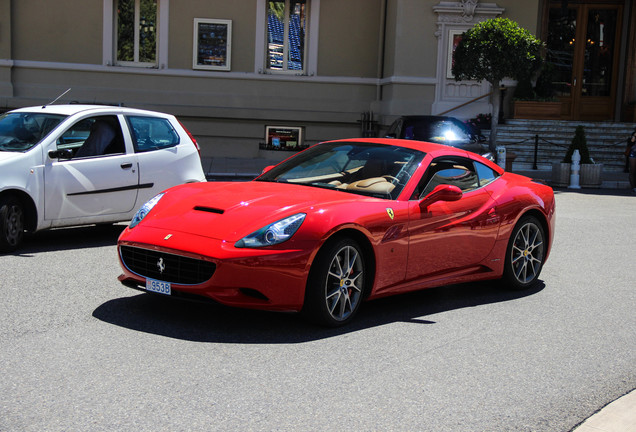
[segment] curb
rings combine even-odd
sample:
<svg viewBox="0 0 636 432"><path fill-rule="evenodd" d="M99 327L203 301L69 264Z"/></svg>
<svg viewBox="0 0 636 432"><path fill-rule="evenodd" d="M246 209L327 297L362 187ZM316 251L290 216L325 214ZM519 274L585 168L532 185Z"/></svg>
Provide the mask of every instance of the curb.
<svg viewBox="0 0 636 432"><path fill-rule="evenodd" d="M604 407L581 424L574 428L572 432L631 432L636 431L636 389L635 389Z"/></svg>

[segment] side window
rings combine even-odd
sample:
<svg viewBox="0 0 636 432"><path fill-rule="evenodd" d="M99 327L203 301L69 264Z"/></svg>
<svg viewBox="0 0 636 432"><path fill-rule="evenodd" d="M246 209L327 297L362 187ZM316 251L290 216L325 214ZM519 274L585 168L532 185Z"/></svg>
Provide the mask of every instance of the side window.
<svg viewBox="0 0 636 432"><path fill-rule="evenodd" d="M127 116L126 119L130 129L134 148L136 152L143 152L176 146L179 142L179 136L168 119L155 117L137 116Z"/></svg>
<svg viewBox="0 0 636 432"><path fill-rule="evenodd" d="M460 188L464 193L479 188L478 177L474 169L472 161L458 158L443 158L433 161L430 165L415 191L415 198L420 199L432 192L435 187L442 184L454 185Z"/></svg>
<svg viewBox="0 0 636 432"><path fill-rule="evenodd" d="M490 183L500 176L498 173L485 165L478 162L474 162L475 167L479 178L479 186L481 187L486 185Z"/></svg>
<svg viewBox="0 0 636 432"><path fill-rule="evenodd" d="M77 122L64 132L57 140L56 145L58 150L65 149L73 150L74 158L89 157L93 157L111 154L125 153L125 147L122 133L119 121L116 116L100 116L83 119Z"/></svg>
<svg viewBox="0 0 636 432"><path fill-rule="evenodd" d="M280 1L267 1L267 21L266 26L267 30L266 69L273 72L285 72L304 73L306 69L306 57L308 14L308 0L280 0Z"/></svg>
<svg viewBox="0 0 636 432"><path fill-rule="evenodd" d="M116 38L116 65L151 67L157 65L157 0L116 0L115 32Z"/></svg>

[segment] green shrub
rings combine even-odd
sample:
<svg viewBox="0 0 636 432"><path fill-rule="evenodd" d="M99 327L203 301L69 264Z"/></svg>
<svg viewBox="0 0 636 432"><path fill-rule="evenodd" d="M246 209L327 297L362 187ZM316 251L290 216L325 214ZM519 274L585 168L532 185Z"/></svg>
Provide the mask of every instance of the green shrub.
<svg viewBox="0 0 636 432"><path fill-rule="evenodd" d="M572 157L574 150L578 149L581 157L580 164L590 164L594 163L590 156L586 141L585 130L583 126L579 125L575 130L575 134L567 151L563 162L568 163L572 163Z"/></svg>

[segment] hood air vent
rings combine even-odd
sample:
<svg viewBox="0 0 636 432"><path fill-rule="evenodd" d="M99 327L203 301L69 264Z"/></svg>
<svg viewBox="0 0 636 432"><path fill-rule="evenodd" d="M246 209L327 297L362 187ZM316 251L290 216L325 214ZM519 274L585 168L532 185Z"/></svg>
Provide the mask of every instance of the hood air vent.
<svg viewBox="0 0 636 432"><path fill-rule="evenodd" d="M196 211L200 211L218 214L223 214L225 210L210 207L202 206L195 206L194 209Z"/></svg>

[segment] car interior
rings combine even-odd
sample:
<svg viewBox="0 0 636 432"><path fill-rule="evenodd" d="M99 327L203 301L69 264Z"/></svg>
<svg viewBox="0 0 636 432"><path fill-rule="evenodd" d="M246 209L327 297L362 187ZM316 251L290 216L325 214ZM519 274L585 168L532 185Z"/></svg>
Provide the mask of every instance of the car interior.
<svg viewBox="0 0 636 432"><path fill-rule="evenodd" d="M68 149L73 152L73 158L92 157L113 154L118 154L125 153L125 146L123 136L119 122L116 116L99 116L81 120L73 125L60 136L57 141L57 150Z"/></svg>

